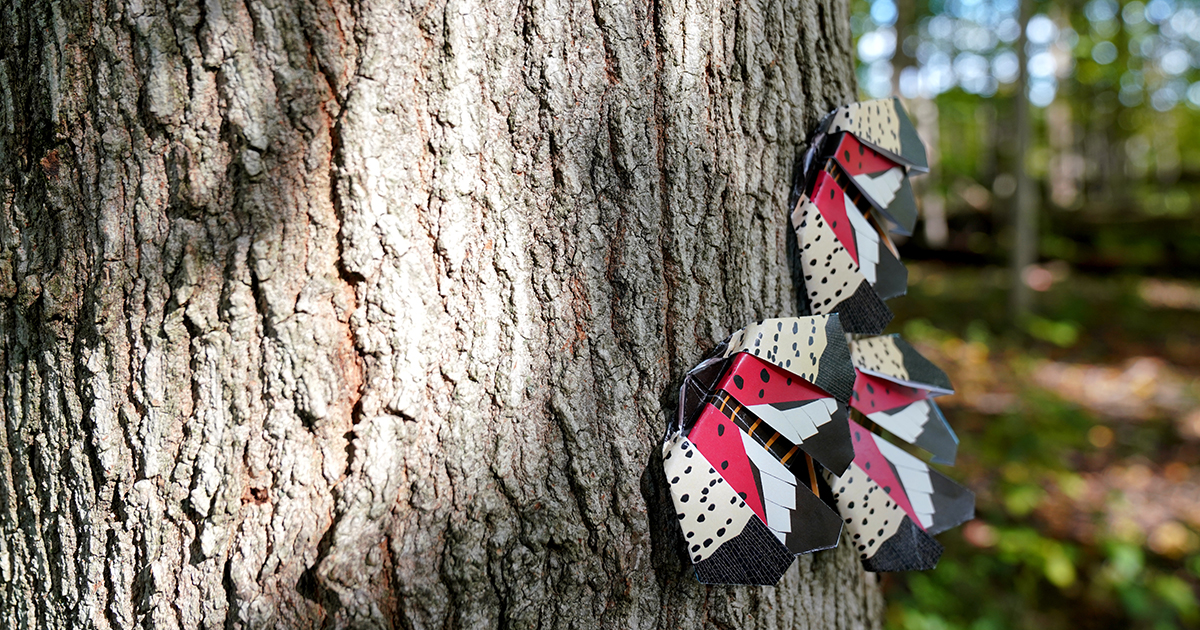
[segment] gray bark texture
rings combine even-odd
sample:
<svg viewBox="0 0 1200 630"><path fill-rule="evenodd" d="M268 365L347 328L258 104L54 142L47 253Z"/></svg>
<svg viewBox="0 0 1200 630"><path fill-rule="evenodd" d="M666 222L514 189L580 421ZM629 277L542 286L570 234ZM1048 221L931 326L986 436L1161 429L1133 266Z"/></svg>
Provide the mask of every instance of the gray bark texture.
<svg viewBox="0 0 1200 630"><path fill-rule="evenodd" d="M755 318L796 314L786 212L794 167L808 132L826 111L854 96L847 4L842 0L382 0L11 0L0 7L0 390L0 628L853 628L878 626L883 613L878 588L847 549L801 558L776 588L705 587L692 577L661 470L659 442L683 373L720 339Z"/></svg>

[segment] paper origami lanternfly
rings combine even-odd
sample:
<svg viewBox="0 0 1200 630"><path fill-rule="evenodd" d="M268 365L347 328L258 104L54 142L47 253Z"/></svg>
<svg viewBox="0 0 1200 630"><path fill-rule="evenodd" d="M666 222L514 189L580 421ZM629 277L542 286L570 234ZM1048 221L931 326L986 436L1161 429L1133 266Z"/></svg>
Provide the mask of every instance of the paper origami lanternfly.
<svg viewBox="0 0 1200 630"><path fill-rule="evenodd" d="M916 209L907 170L927 171L926 153L912 125L897 99L884 99L848 105L833 111L821 124L804 159L805 181L799 201L791 216L801 254L805 291L809 309L813 314L839 313L847 333L879 334L893 316L883 300L905 294L908 276L888 235L888 228L909 235L916 221Z"/></svg>
<svg viewBox="0 0 1200 630"><path fill-rule="evenodd" d="M881 332L893 315L882 301L905 293L908 275L887 232L911 233L918 214L908 176L909 170L927 171L925 151L897 99L852 104L833 111L822 123L805 160L805 186L791 217L801 251L804 293L811 316L763 320L734 333L686 375L681 389L678 410L663 442L664 468L690 559L701 583L774 584L799 554L831 548L844 539L857 550L865 568L874 572L933 568L943 549L931 536L973 517L972 493L849 417L851 408L865 416L865 422L931 453L935 462L952 464L959 442L933 399L953 392L947 375L897 336L863 336Z"/></svg>
<svg viewBox="0 0 1200 630"><path fill-rule="evenodd" d="M853 392L854 373L845 336L836 315L795 318L769 319L737 332L684 378L676 420L669 429L663 447L664 469L697 578L704 583L774 584L797 555L837 545L843 520L821 498L817 466L843 472L855 457L847 419L847 404Z"/></svg>
<svg viewBox="0 0 1200 630"><path fill-rule="evenodd" d="M973 518L974 501L971 493L911 455L854 422L849 421L856 457L846 474L825 473L842 516L846 519L847 531L866 568L873 571L922 570L935 566L942 547L930 536ZM856 371L855 392L850 406L893 434L934 454L936 460L952 464L957 448L957 439L931 398L936 395L953 393L947 375L896 335L856 339L849 344Z"/></svg>

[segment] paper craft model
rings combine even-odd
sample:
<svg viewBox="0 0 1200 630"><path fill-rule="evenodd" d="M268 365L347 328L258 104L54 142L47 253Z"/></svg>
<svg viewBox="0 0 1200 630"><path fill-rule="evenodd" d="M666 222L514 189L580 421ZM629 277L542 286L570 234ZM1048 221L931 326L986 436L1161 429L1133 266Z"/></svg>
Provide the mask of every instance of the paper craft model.
<svg viewBox="0 0 1200 630"><path fill-rule="evenodd" d="M930 468L919 459L898 448L854 422L849 421L856 457L848 470L840 476L825 472L840 514L845 519L846 532L868 571L899 571L931 569L935 567L943 548L932 536L972 518L974 502L972 493Z"/></svg>
<svg viewBox="0 0 1200 630"><path fill-rule="evenodd" d="M837 546L843 519L821 499L817 466L842 473L854 458L847 418L847 404L853 391L854 373L846 340L836 315L795 318L768 319L739 331L687 375L681 389L679 412L663 443L664 468L691 560L701 583L774 584L797 555Z"/></svg>
<svg viewBox="0 0 1200 630"><path fill-rule="evenodd" d="M885 99L842 106L824 119L804 160L804 187L791 217L800 250L808 317L765 319L734 333L684 377L676 416L662 442L663 465L687 552L699 582L729 584L775 584L797 555L851 543L869 571L921 570L935 567L943 547L931 536L974 517L974 498L970 492L868 428L877 427L931 454L934 462L953 464L959 443L933 398L954 393L946 374L896 335L875 337L893 317L884 300L905 294L908 276L888 233L911 234L918 212L907 174L928 169L924 148L898 100Z"/></svg>
<svg viewBox="0 0 1200 630"><path fill-rule="evenodd" d="M918 215L908 175L908 170L927 171L926 153L898 99L884 99L846 105L831 113L821 124L804 159L805 179L800 198L790 217L800 250L808 310L814 314L839 313L847 333L879 334L890 321L893 314L883 301L906 293L907 274L888 235L889 230L910 235Z"/></svg>
<svg viewBox="0 0 1200 630"><path fill-rule="evenodd" d="M867 571L920 570L934 568L943 548L931 536L969 520L974 514L974 498L970 492L915 457L853 421L849 422L856 458L845 474L825 473L851 539ZM948 376L896 335L856 339L849 344L857 375L851 407L896 436L933 453L935 462L953 463L958 441L931 397L952 392Z"/></svg>

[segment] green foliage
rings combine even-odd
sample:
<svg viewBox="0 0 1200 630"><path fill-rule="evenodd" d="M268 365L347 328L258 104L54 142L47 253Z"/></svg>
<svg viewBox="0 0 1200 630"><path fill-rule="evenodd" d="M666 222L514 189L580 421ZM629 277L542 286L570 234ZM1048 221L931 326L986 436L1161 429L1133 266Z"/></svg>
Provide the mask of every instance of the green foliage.
<svg viewBox="0 0 1200 630"><path fill-rule="evenodd" d="M1028 30L1028 97L1032 104L1032 148L1024 155L1014 155L1017 46L1020 29L1017 0L932 0L928 3L891 0L854 0L852 23L860 60L859 81L866 98L898 93L909 99L931 99L936 108L915 108L915 117L937 113L936 164L922 184L925 194L943 198L952 235L945 247L1002 264L1010 248L1006 216L1012 206L1013 168L1022 163L1034 180L1042 208L1042 256L1092 267L1177 273L1178 269L1199 270L1200 199L1200 0L1035 0ZM918 232L916 252L920 256L923 237Z"/></svg>
<svg viewBox="0 0 1200 630"><path fill-rule="evenodd" d="M1080 330L1078 325L1070 321L1055 321L1032 315L1027 321L1022 322L1026 331L1036 339L1052 343L1061 347L1071 347L1079 340Z"/></svg>
<svg viewBox="0 0 1200 630"><path fill-rule="evenodd" d="M936 571L887 577L888 627L901 629L1104 628L1200 628L1200 497L1187 486L1200 480L1200 235L1200 83L1200 0L1034 0L1026 34L1028 91L1018 94L1019 0L851 0L852 24L864 97L901 93L932 150L932 172L914 181L925 208L943 207L947 237L943 243L927 241L923 223L900 251L905 258L956 262L911 266L909 297L891 301L901 333L947 365L960 394L945 400L946 413L962 439L958 466L946 471L978 492L978 520L940 536L948 551ZM1007 315L1009 228L1017 171L1022 165L1032 180L1040 209L1039 246L1041 264L1024 281L1038 290L1035 315L1013 322ZM1015 111L1022 95L1032 104L1031 150L1015 155Z"/></svg>
<svg viewBox="0 0 1200 630"><path fill-rule="evenodd" d="M977 269L915 264L910 296L892 302L902 334L950 371L961 393L943 400L946 413L961 437L958 466L944 470L977 492L977 521L939 536L947 550L935 571L892 575L885 580L889 628L1007 629L1012 628L1190 628L1200 622L1200 553L1193 547L1181 554L1151 548L1154 532L1118 525L1112 517L1130 511L1128 489L1110 485L1123 471L1142 467L1154 474L1149 490L1168 482L1153 469L1179 456L1180 435L1168 409L1152 408L1138 421L1114 419L1046 380L1047 365L1117 371L1126 348L1143 355L1167 355L1171 343L1191 343L1189 335L1200 330L1200 311L1155 307L1145 280L1136 276L1067 275L1038 297L1041 317L1026 323L1028 337L1004 326L1005 272L995 268ZM1010 396L1008 404L989 409L988 396ZM1182 405L1200 406L1200 391L1192 391ZM1163 335L1164 325L1183 331L1174 341Z"/></svg>

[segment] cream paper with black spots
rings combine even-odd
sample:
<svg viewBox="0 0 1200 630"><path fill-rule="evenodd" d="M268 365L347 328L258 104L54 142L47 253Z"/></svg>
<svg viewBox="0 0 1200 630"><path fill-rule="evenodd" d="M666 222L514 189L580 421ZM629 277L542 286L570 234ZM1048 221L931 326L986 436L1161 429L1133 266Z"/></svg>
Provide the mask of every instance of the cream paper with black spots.
<svg viewBox="0 0 1200 630"><path fill-rule="evenodd" d="M664 468L670 487L679 522L687 544L690 557L695 564L707 558L723 544L741 533L749 520L757 517L752 509L747 506L696 447L680 433L663 444Z"/></svg>
<svg viewBox="0 0 1200 630"><path fill-rule="evenodd" d="M849 131L864 141L897 155L901 155L900 122L895 110L895 101L891 98L886 98L850 104L838 109L830 126L829 134L841 131Z"/></svg>
<svg viewBox="0 0 1200 630"><path fill-rule="evenodd" d="M767 319L760 323L750 325L734 334L730 339L725 357L740 352L747 352L762 360L767 361L809 382L816 383L820 359L827 346L826 325L828 321L828 314L809 317Z"/></svg>
<svg viewBox="0 0 1200 630"><path fill-rule="evenodd" d="M857 264L824 219L818 208L806 195L802 195L791 219L796 233L802 259L802 267L811 313L826 314L833 312L842 301L853 295L864 279Z"/></svg>
<svg viewBox="0 0 1200 630"><path fill-rule="evenodd" d="M847 536L862 560L873 557L883 543L897 531L907 514L856 464L852 464L840 478L826 470L823 475L832 490L837 507L845 522L844 536Z"/></svg>
<svg viewBox="0 0 1200 630"><path fill-rule="evenodd" d="M864 372L907 382L909 378L908 371L905 366L903 354L897 346L893 335L859 338L850 342L851 357L855 367Z"/></svg>

